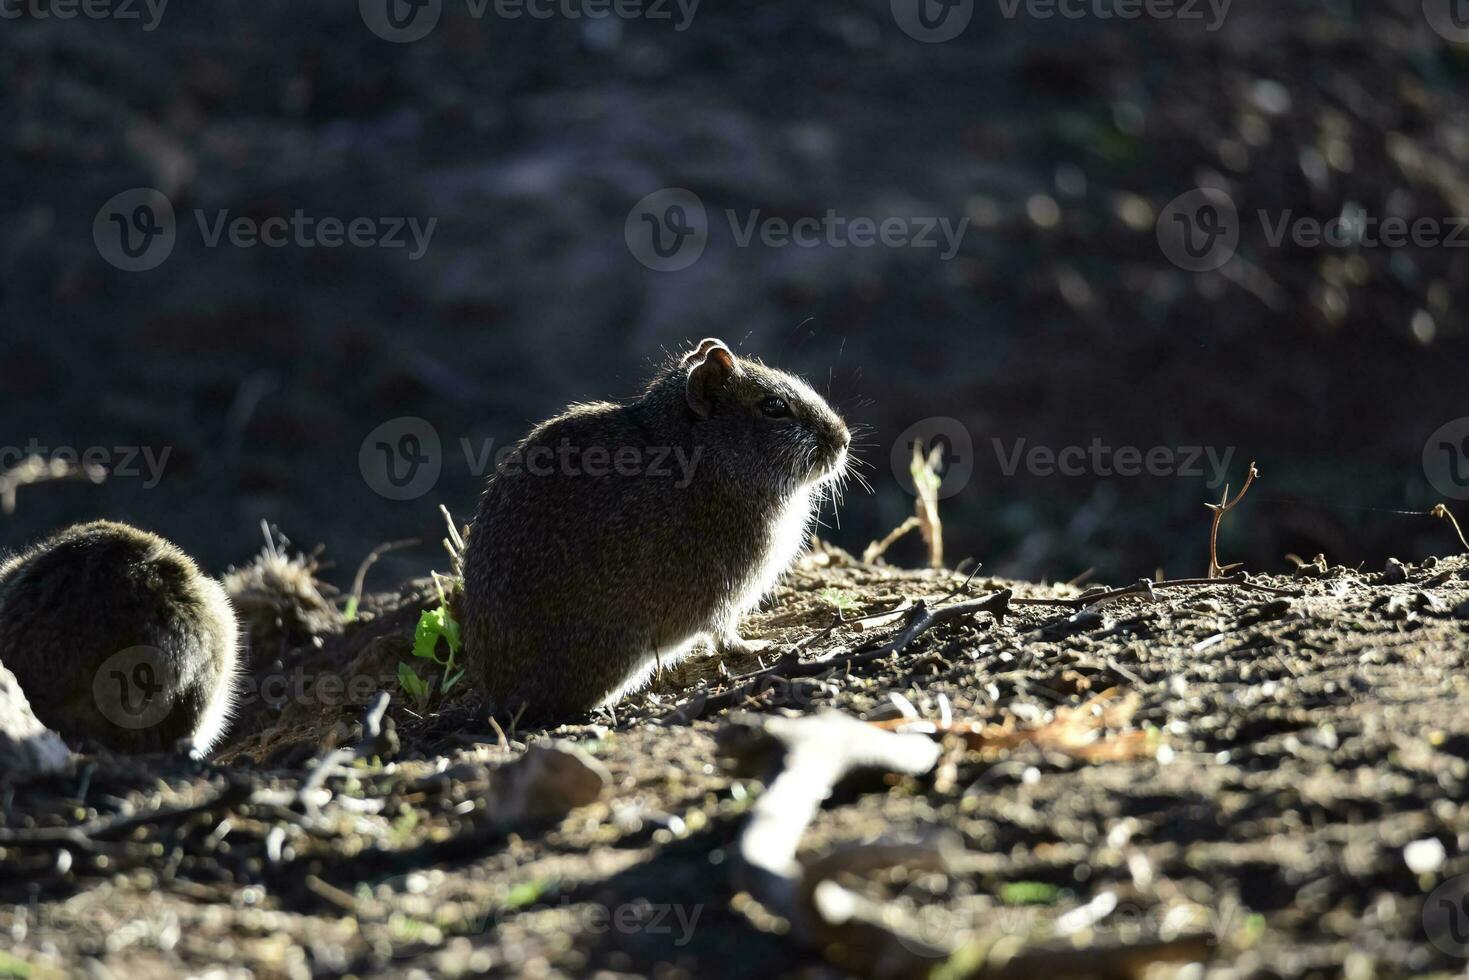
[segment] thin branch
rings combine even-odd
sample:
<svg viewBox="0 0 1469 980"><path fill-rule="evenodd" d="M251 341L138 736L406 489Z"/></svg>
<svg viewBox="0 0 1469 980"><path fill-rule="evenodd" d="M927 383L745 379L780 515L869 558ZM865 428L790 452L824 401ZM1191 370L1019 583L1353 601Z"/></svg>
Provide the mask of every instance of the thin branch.
<svg viewBox="0 0 1469 980"><path fill-rule="evenodd" d="M862 622L890 617L898 614L911 607L905 605L907 598L899 600L897 605L890 609L865 614L849 618L845 618L839 610L836 614L833 622L819 632L815 633L795 643L795 649L802 649L822 640L831 635L837 629Z"/></svg>
<svg viewBox="0 0 1469 980"><path fill-rule="evenodd" d="M921 526L921 520L915 515L911 515L879 541L875 541L869 544L863 553L861 561L865 564L873 564L886 553L889 548L909 532Z"/></svg>
<svg viewBox="0 0 1469 980"><path fill-rule="evenodd" d="M937 626L981 612L990 612L998 624L1002 624L1004 616L1008 614L1013 591L1007 588L986 597L953 604L930 611L921 600L914 607L915 613L908 626L893 642L884 647L849 658L849 662L858 663L878 659L901 652L923 634Z"/></svg>
<svg viewBox="0 0 1469 980"><path fill-rule="evenodd" d="M0 828L0 846L29 847L65 846L88 852L105 849L101 842L114 840L139 827L153 827L160 824L191 817L245 800L251 795L248 782L232 781L202 800L188 805L165 807L95 819L76 826L16 829Z"/></svg>
<svg viewBox="0 0 1469 980"><path fill-rule="evenodd" d="M447 537L442 541L450 560L451 573L454 577L463 580L463 557L466 546L465 540L447 507L441 504L440 509L447 528Z"/></svg>
<svg viewBox="0 0 1469 980"><path fill-rule="evenodd" d="M1223 517L1237 506L1244 497L1259 474L1254 461L1249 464L1249 471L1245 485L1232 501L1229 497L1229 488L1227 484L1219 504L1205 504L1214 513L1210 536L1210 561L1208 578L1217 579L1240 567L1237 563L1226 567L1221 567L1218 561L1217 539Z"/></svg>
<svg viewBox="0 0 1469 980"><path fill-rule="evenodd" d="M373 755L385 755L390 753L396 744L397 739L386 713L391 699L387 691L379 691L364 713L362 737L355 746L336 749L328 753L312 769L295 794L294 802L306 810L316 810L311 796L341 765Z"/></svg>
<svg viewBox="0 0 1469 980"><path fill-rule="evenodd" d="M384 554L421 544L422 540L417 538L387 542L379 545L368 554L358 568L351 593L347 602L344 618L349 621L355 619L363 594L367 572Z"/></svg>
<svg viewBox="0 0 1469 980"><path fill-rule="evenodd" d="M826 638L839 628L861 622L889 618L914 607L905 604L909 601L905 598L892 608L845 619L839 609L832 623L822 630L797 642L793 649L799 651ZM957 587L934 602L943 603L960 594L967 594L971 583L982 567L982 564L977 564ZM966 559L960 563L961 568L971 559Z"/></svg>
<svg viewBox="0 0 1469 980"><path fill-rule="evenodd" d="M692 722L713 712L742 703L760 684L772 680L788 681L795 679L819 676L839 667L850 668L901 653L923 634L940 625L982 612L990 612L999 624L1008 613L1013 594L1009 588L980 599L970 600L931 610L923 599L911 606L905 625L895 639L888 643L846 655L830 656L808 661L801 661L798 647L792 647L768 667L734 678L726 691L705 698L688 712L680 708L668 717Z"/></svg>
<svg viewBox="0 0 1469 980"><path fill-rule="evenodd" d="M100 484L106 479L107 473L106 469L96 464L84 465L57 459L47 460L38 455L31 455L13 468L0 473L0 512L7 516L14 515L17 505L17 490L23 486L32 486L44 483L75 480L85 480L94 484Z"/></svg>
<svg viewBox="0 0 1469 980"><path fill-rule="evenodd" d="M1213 587L1226 585L1283 597L1298 597L1302 594L1299 590L1283 589L1263 585L1251 582L1247 572L1237 572L1223 577L1187 579L1158 582L1145 579L1129 586L1109 590L1089 592L1079 597L1050 599L1018 598L1012 600L1012 605L1060 607L1078 610L1131 596L1142 596L1156 599L1155 591L1162 589L1188 589Z"/></svg>
<svg viewBox="0 0 1469 980"><path fill-rule="evenodd" d="M943 568L943 542L942 525L939 514L938 493L942 483L942 477L939 471L941 462L941 448L937 445L930 447L926 458L920 444L915 442L911 467L912 478L917 492L915 503L916 516L920 523L920 529L929 551L929 568Z"/></svg>
<svg viewBox="0 0 1469 980"><path fill-rule="evenodd" d="M1465 534L1457 521L1445 504L1441 503L1434 507L1430 513L1432 517L1445 520L1452 525L1461 543L1469 553L1469 541L1466 541Z"/></svg>
<svg viewBox="0 0 1469 980"><path fill-rule="evenodd" d="M928 566L934 568L944 568L942 523L939 514L939 493L942 483L941 467L942 459L942 447L937 445L930 447L926 453L920 440L913 443L910 471L915 497L915 512L882 539L871 543L863 552L863 562L869 564L876 562L895 543L914 529L921 531L928 553Z"/></svg>

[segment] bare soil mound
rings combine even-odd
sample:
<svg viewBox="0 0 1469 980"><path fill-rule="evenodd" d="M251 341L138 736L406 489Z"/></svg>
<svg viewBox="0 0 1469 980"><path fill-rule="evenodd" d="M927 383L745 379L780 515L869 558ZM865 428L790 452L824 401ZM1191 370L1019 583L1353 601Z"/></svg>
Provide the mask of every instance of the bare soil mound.
<svg viewBox="0 0 1469 980"><path fill-rule="evenodd" d="M1192 959L1245 976L1406 975L1463 968L1453 911L1469 889L1469 560L1454 557L1372 573L1336 568L1232 584L1138 587L1108 600L1078 589L864 565L833 549L809 556L744 632L773 643L759 661L721 664L707 657L664 672L654 689L601 716L551 731L494 731L467 688L428 710L409 705L393 678L421 609L438 600L423 582L365 601L357 621L317 632L302 620L276 637L281 655L258 667L231 745L215 763L82 755L65 775L3 788L0 840L0 976L233 974L263 977L456 974L581 975L598 969L658 976L826 975L833 969L877 975L1168 975ZM741 866L741 836L770 782L727 764L731 728L829 708L890 730L927 733L943 750L927 774L844 781L799 840L806 882L823 869L801 921L767 903ZM319 765L328 749L364 744L363 706L380 689L391 691L390 724L337 767ZM940 612L1009 590L1000 614ZM571 768L526 777L535 745ZM942 851L942 865L910 858Z"/></svg>

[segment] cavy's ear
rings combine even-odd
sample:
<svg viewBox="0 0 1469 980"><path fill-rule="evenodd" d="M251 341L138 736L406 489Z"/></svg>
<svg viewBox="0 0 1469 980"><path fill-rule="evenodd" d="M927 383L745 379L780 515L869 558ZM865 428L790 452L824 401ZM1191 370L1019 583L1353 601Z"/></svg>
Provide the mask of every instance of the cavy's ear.
<svg viewBox="0 0 1469 980"><path fill-rule="evenodd" d="M688 367L702 360L712 348L717 347L724 348L727 352L728 348L721 339L710 337L701 341L696 349L685 355L681 362L684 367Z"/></svg>
<svg viewBox="0 0 1469 980"><path fill-rule="evenodd" d="M686 357L683 363L689 368L686 395L690 407L700 418L706 418L710 413L715 396L737 370L733 356L728 347L717 339L710 338L701 342L698 349Z"/></svg>

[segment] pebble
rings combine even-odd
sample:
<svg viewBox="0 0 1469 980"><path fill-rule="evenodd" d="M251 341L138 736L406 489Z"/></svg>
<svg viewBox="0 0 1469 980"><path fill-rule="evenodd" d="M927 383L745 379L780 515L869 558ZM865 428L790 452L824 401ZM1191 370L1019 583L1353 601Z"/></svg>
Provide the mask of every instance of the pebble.
<svg viewBox="0 0 1469 980"><path fill-rule="evenodd" d="M1446 609L1446 605L1440 597L1434 593L1420 591L1415 594L1414 599L1415 606L1418 610L1434 614L1442 614Z"/></svg>
<svg viewBox="0 0 1469 980"><path fill-rule="evenodd" d="M1431 874L1437 872L1446 861L1446 850L1444 844L1436 838L1427 838L1410 843L1404 849L1404 859L1409 869L1416 874Z"/></svg>
<svg viewBox="0 0 1469 980"><path fill-rule="evenodd" d="M1384 572L1386 584L1402 584L1408 580L1408 571L1402 562L1395 558L1388 558Z"/></svg>
<svg viewBox="0 0 1469 980"><path fill-rule="evenodd" d="M1384 617L1390 621L1401 622L1414 618L1414 603L1409 597L1401 595L1394 595L1389 600L1384 609Z"/></svg>

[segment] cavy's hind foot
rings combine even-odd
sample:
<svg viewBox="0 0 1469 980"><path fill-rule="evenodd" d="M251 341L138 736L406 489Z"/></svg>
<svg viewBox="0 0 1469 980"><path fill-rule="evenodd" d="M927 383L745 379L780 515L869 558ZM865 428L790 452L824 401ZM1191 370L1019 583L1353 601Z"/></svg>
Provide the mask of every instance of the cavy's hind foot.
<svg viewBox="0 0 1469 980"><path fill-rule="evenodd" d="M739 636L737 632L731 631L725 633L715 634L712 639L713 651L720 656L757 657L772 649L774 645L771 641L746 639Z"/></svg>

